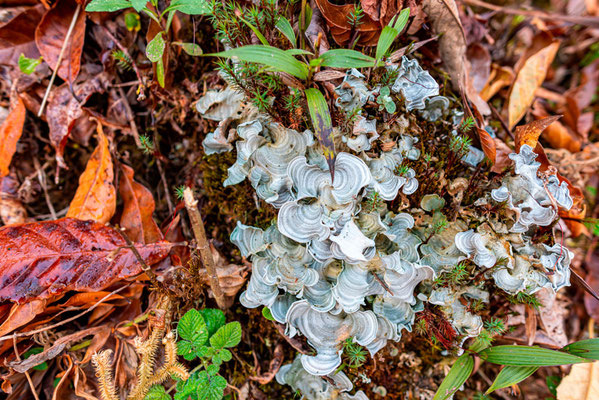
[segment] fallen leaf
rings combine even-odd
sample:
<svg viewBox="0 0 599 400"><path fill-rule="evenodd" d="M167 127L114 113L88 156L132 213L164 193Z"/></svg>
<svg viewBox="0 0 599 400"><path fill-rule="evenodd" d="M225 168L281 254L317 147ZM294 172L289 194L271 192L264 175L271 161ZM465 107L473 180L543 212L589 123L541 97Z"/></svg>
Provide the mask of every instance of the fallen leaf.
<svg viewBox="0 0 599 400"><path fill-rule="evenodd" d="M50 140L56 152L57 161L62 168L66 167L63 158L63 154L67 141L76 121L82 117L84 112L82 107L93 94L98 92L103 93L107 82L104 74L100 74L99 76L81 83L74 85L75 98L68 83L62 85L52 91L49 97L48 104L46 111L46 119L48 123Z"/></svg>
<svg viewBox="0 0 599 400"><path fill-rule="evenodd" d="M491 57L489 52L486 47L482 46L479 42L469 44L466 52L466 56L470 67L469 75L472 82L473 89L478 93L481 92L489 78L491 73Z"/></svg>
<svg viewBox="0 0 599 400"><path fill-rule="evenodd" d="M480 91L480 95L483 100L488 101L497 93L503 88L511 85L514 79L514 72L510 67L506 67L500 66L496 64L492 64L491 72L488 80L482 90Z"/></svg>
<svg viewBox="0 0 599 400"><path fill-rule="evenodd" d="M599 292L599 253L596 249L591 255L587 263L586 262L587 273L585 277L585 281L595 292ZM586 311L590 317L596 321L599 321L599 302L589 293L585 291L584 298L584 303Z"/></svg>
<svg viewBox="0 0 599 400"><path fill-rule="evenodd" d="M11 224L24 223L27 217L27 211L18 197L18 193L19 183L14 175L9 175L0 178L0 218L3 224L7 225Z"/></svg>
<svg viewBox="0 0 599 400"><path fill-rule="evenodd" d="M569 374L563 378L557 389L557 400L594 400L599 398L599 360L592 363L586 363L574 364Z"/></svg>
<svg viewBox="0 0 599 400"><path fill-rule="evenodd" d="M374 21L381 21L385 27L389 22L403 7L403 0L360 0L362 8L366 14Z"/></svg>
<svg viewBox="0 0 599 400"><path fill-rule="evenodd" d="M533 54L523 61L520 69L517 69L516 78L511 88L508 100L508 126L511 129L520 121L534 101L536 91L544 81L548 70L556 54L560 44L559 40L553 40L551 43Z"/></svg>
<svg viewBox="0 0 599 400"><path fill-rule="evenodd" d="M39 4L25 9L9 21L0 27L0 64L12 65L16 66L20 54L24 54L28 58L39 58L40 54L35 43L35 30L43 16L44 9L43 5Z"/></svg>
<svg viewBox="0 0 599 400"><path fill-rule="evenodd" d="M8 226L0 228L0 257L3 261L0 267L0 301L26 302L34 299L41 300L70 290L81 291L99 291L119 280L140 274L143 268L119 232L112 228L99 223L68 218L52 221L47 221ZM150 266L166 258L173 244L163 241L153 244L138 244L136 248L144 262Z"/></svg>
<svg viewBox="0 0 599 400"><path fill-rule="evenodd" d="M162 235L158 227L152 217L155 207L155 203L151 192L146 188L134 180L134 170L127 165L121 164L121 173L119 181L119 193L124 202L123 211L120 221L120 226L125 229L125 232L132 241L140 243L153 243L162 239Z"/></svg>
<svg viewBox="0 0 599 400"><path fill-rule="evenodd" d="M16 149L16 145L22 134L25 120L26 110L25 105L18 95L14 94L10 112L0 127L0 177L3 177L9 174L9 166Z"/></svg>
<svg viewBox="0 0 599 400"><path fill-rule="evenodd" d="M58 69L57 75L66 82L73 82L80 72L81 57L85 34L85 23L86 13L82 10L82 6L77 4L76 0L58 0L51 9L46 12L39 24L35 32L35 38L37 46L45 62L49 65L52 70ZM57 66L58 59L71 23L78 7L80 11L77 18L69 40L65 48L60 66Z"/></svg>
<svg viewBox="0 0 599 400"><path fill-rule="evenodd" d="M553 149L566 149L573 153L579 152L581 149L581 143L561 121L555 121L546 128L544 132L543 137L550 145ZM532 111L533 116L537 119L541 119L549 116L541 104L537 101L535 101Z"/></svg>
<svg viewBox="0 0 599 400"><path fill-rule="evenodd" d="M46 308L46 299L35 299L24 304L13 304L9 314L0 326L0 337L12 332L20 327L25 325L31 321ZM0 231L5 228L0 228Z"/></svg>
<svg viewBox="0 0 599 400"><path fill-rule="evenodd" d="M109 149L109 143L99 123L97 129L99 143L89 159L85 170L79 179L79 186L72 201L71 202L66 217L84 220L91 220L102 223L106 223L113 217L116 207L116 199L115 188L113 184L114 174L112 161Z"/></svg>
<svg viewBox="0 0 599 400"><path fill-rule="evenodd" d="M216 267L216 269L220 284L224 294L228 297L233 298L244 285L247 279L247 269L243 266L231 263L227 264L224 258L212 244L210 244L210 248ZM207 281L207 273L205 269L200 271Z"/></svg>
<svg viewBox="0 0 599 400"><path fill-rule="evenodd" d="M538 309L538 312L541 324L548 338L552 340L557 347L562 347L568 344L568 338L565 329L565 321L568 316L568 301L558 300L556 293L546 288L543 288L535 294L541 305Z"/></svg>
<svg viewBox="0 0 599 400"><path fill-rule="evenodd" d="M537 321L536 312L534 307L526 303L525 310L526 310L525 325L526 336L528 340L528 346L530 346L535 342L537 326Z"/></svg>
<svg viewBox="0 0 599 400"><path fill-rule="evenodd" d="M478 128L476 129L480 140L482 149L485 155L492 163L496 163L496 145L495 141L486 130Z"/></svg>
<svg viewBox="0 0 599 400"><path fill-rule="evenodd" d="M496 157L494 165L491 167L491 171L495 173L501 173L508 167L512 165L512 161L509 156L513 151L505 142L497 138L494 138L495 145L496 151Z"/></svg>
<svg viewBox="0 0 599 400"><path fill-rule="evenodd" d="M542 132L550 125L562 116L553 116L533 121L527 124L516 127L515 132L515 148L516 152L519 152L522 145L528 145L534 149Z"/></svg>
<svg viewBox="0 0 599 400"><path fill-rule="evenodd" d="M351 39L352 29L349 22L348 17L355 9L355 5L351 4L339 5L333 4L327 0L314 0L320 10L323 17L326 21L335 42L341 46L348 44ZM360 23L355 30L359 33L358 44L364 46L373 46L377 44L378 38L382 29L381 23L373 20L367 15L363 15Z"/></svg>

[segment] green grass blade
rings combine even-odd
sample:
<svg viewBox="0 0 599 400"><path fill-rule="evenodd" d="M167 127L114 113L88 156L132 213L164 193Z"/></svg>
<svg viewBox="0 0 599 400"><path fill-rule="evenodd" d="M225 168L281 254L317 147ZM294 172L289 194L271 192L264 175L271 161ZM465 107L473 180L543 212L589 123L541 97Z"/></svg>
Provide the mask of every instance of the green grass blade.
<svg viewBox="0 0 599 400"><path fill-rule="evenodd" d="M488 394L496 390L514 385L524 380L536 372L539 367L508 366L507 366L500 371L495 380L485 394Z"/></svg>
<svg viewBox="0 0 599 400"><path fill-rule="evenodd" d="M439 387L433 399L434 400L444 400L450 398L465 382L473 371L474 363L474 359L471 355L466 353L458 358Z"/></svg>
<svg viewBox="0 0 599 400"><path fill-rule="evenodd" d="M275 70L285 72L298 78L303 80L307 79L309 73L307 65L294 58L293 55L275 47L259 45L250 45L232 49L218 53L208 54L214 56L228 58L237 58L242 61L256 63L265 65Z"/></svg>
<svg viewBox="0 0 599 400"><path fill-rule="evenodd" d="M334 50L329 50L321 55L320 58L322 61L321 66L326 66L336 68L342 68L346 69L353 68L371 67L374 66L375 59L371 57L354 50L346 49L332 49Z"/></svg>
<svg viewBox="0 0 599 400"><path fill-rule="evenodd" d="M589 359L599 360L599 338L594 338L580 341L572 343L564 347L562 350L570 354Z"/></svg>
<svg viewBox="0 0 599 400"><path fill-rule="evenodd" d="M503 345L491 347L481 351L479 354L482 360L490 362L495 364L517 366L554 366L579 363L591 361L584 358L579 357L565 352L547 349L534 346Z"/></svg>
<svg viewBox="0 0 599 400"><path fill-rule="evenodd" d="M262 33L253 25L241 17L239 17L254 33L263 45L268 46L270 45Z"/></svg>
<svg viewBox="0 0 599 400"><path fill-rule="evenodd" d="M332 123L329 109L325 99L321 92L318 89L310 88L305 91L308 106L313 126L317 137L323 149L325 157L329 166L331 175L334 178L335 148L333 140L333 134Z"/></svg>
<svg viewBox="0 0 599 400"><path fill-rule="evenodd" d="M376 54L375 56L377 60L381 60L389 49L392 44L404 28L408 21L410 12L409 8L401 10L400 14L396 17L395 22L391 21L390 25L384 27L379 38L377 45Z"/></svg>
<svg viewBox="0 0 599 400"><path fill-rule="evenodd" d="M276 24L276 28L289 40L294 47L296 47L297 46L296 42L297 42L294 30L289 20L282 16L280 16Z"/></svg>

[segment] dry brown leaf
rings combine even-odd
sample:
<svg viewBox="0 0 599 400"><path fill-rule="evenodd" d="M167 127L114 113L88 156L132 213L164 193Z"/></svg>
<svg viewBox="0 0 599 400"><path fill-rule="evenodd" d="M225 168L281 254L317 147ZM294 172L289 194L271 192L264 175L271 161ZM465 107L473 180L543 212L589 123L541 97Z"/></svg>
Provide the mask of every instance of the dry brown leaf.
<svg viewBox="0 0 599 400"><path fill-rule="evenodd" d="M562 116L552 116L537 120L536 120L524 125L516 127L515 132L515 148L516 152L519 152L522 145L528 145L534 149L542 132L550 125Z"/></svg>
<svg viewBox="0 0 599 400"><path fill-rule="evenodd" d="M491 167L491 171L495 173L501 173L508 167L512 165L512 161L509 156L513 151L505 142L497 138L494 138L495 143L496 147L496 157L495 164Z"/></svg>
<svg viewBox="0 0 599 400"><path fill-rule="evenodd" d="M599 399L599 360L591 363L574 364L569 374L563 378L557 389L557 400L594 400Z"/></svg>
<svg viewBox="0 0 599 400"><path fill-rule="evenodd" d="M44 8L41 3L32 7L28 7L9 21L0 27L0 63L3 64L16 66L20 55L23 54L27 57L32 58L39 58L40 54L35 43L35 30L39 23L44 13Z"/></svg>
<svg viewBox="0 0 599 400"><path fill-rule="evenodd" d="M323 17L326 21L330 31L336 43L342 46L346 45L351 39L352 28L349 23L348 16L355 10L355 6L352 4L339 5L333 4L327 0L315 0L316 4L320 10ZM381 23L373 20L368 15L364 15L359 26L355 29L359 34L358 44L364 46L376 46L382 27Z"/></svg>
<svg viewBox="0 0 599 400"><path fill-rule="evenodd" d="M372 20L377 21L381 21L384 27L392 19L403 6L403 0L360 0L361 5L364 11Z"/></svg>
<svg viewBox="0 0 599 400"><path fill-rule="evenodd" d="M490 100L493 96L503 88L511 85L514 79L514 74L513 70L509 67L504 67L493 63L491 73L488 80L483 88L480 92L481 98L486 101Z"/></svg>
<svg viewBox="0 0 599 400"><path fill-rule="evenodd" d="M511 88L508 101L508 126L511 129L520 121L534 101L535 93L544 81L548 70L556 54L560 44L559 40L553 40L550 44L544 47L530 56L522 62L521 67L517 72L515 80Z"/></svg>
<svg viewBox="0 0 599 400"><path fill-rule="evenodd" d="M566 149L572 153L580 152L581 148L581 143L561 121L555 121L545 129L543 137L550 145L553 149ZM533 116L537 119L541 119L549 116L547 112L541 104L537 101L535 101L532 111Z"/></svg>
<svg viewBox="0 0 599 400"><path fill-rule="evenodd" d="M79 186L72 201L71 202L66 216L69 218L75 218L83 220L91 220L102 223L106 223L113 217L116 207L116 197L115 188L113 184L114 175L108 140L104 134L101 126L99 123L97 129L99 143L88 162L85 170L79 180Z"/></svg>
<svg viewBox="0 0 599 400"><path fill-rule="evenodd" d="M58 67L57 75L66 82L73 82L79 73L81 64L81 57L85 34L85 26L86 13L83 11L79 12L75 25L65 49L60 66L56 65L68 31L78 6L76 1L72 0L58 0L50 10L48 10L40 22L35 33L35 38L37 46L44 60L53 70Z"/></svg>
<svg viewBox="0 0 599 400"><path fill-rule="evenodd" d="M18 95L14 94L10 112L0 127L0 177L3 177L9 174L9 166L16 149L16 145L22 134L25 119L26 111L25 105Z"/></svg>
<svg viewBox="0 0 599 400"><path fill-rule="evenodd" d="M19 184L16 177L12 174L0 178L0 220L6 225L10 224L25 223L27 216L27 211L18 197L18 192Z"/></svg>
<svg viewBox="0 0 599 400"><path fill-rule="evenodd" d="M482 149L487 158L493 163L497 162L496 161L496 145L495 141L486 130L478 128L476 129L480 140Z"/></svg>
<svg viewBox="0 0 599 400"><path fill-rule="evenodd" d="M526 312L525 325L526 336L528 340L528 346L530 346L535 342L537 326L537 321L536 312L534 307L526 303L525 308Z"/></svg>
<svg viewBox="0 0 599 400"><path fill-rule="evenodd" d="M120 222L121 227L125 229L125 232L132 241L145 244L157 242L162 239L162 234L152 217L155 207L155 203L151 192L145 187L134 180L134 170L127 165L121 164L121 169L122 173L119 180L119 193L123 200L124 206Z"/></svg>
<svg viewBox="0 0 599 400"><path fill-rule="evenodd" d="M8 316L0 326L0 336L3 336L28 323L34 319L39 314L45 310L47 300L43 299L36 299L24 304L14 304Z"/></svg>

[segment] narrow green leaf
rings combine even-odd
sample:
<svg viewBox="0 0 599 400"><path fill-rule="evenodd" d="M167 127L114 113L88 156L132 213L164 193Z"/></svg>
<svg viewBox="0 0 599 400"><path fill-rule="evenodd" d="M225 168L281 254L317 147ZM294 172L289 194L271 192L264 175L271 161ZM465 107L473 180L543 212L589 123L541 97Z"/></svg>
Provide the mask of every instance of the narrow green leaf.
<svg viewBox="0 0 599 400"><path fill-rule="evenodd" d="M307 79L309 72L308 67L303 63L296 59L290 54L280 49L271 46L255 45L249 45L214 54L208 54L212 56L230 58L235 57L242 61L256 63L266 65L274 70L286 72L300 79Z"/></svg>
<svg viewBox="0 0 599 400"><path fill-rule="evenodd" d="M185 42L172 42L173 45L176 45L181 47L188 55L195 56L199 56L203 54L203 52L201 48L198 44Z"/></svg>
<svg viewBox="0 0 599 400"><path fill-rule="evenodd" d="M355 68L370 67L374 66L375 59L371 57L354 50L346 49L332 49L334 50L329 50L320 56L321 61L321 66L326 66L336 68L346 68L344 69Z"/></svg>
<svg viewBox="0 0 599 400"><path fill-rule="evenodd" d="M522 366L553 366L589 362L589 360L564 352L547 349L534 346L503 345L491 347L481 351L479 354L482 360L501 365Z"/></svg>
<svg viewBox="0 0 599 400"><path fill-rule="evenodd" d="M148 2L148 0L131 0L131 4L133 7L137 12L141 12L145 7Z"/></svg>
<svg viewBox="0 0 599 400"><path fill-rule="evenodd" d="M203 317L200 312L194 309L187 311L178 323L177 330L180 337L191 342L197 346L204 344L208 338L208 329Z"/></svg>
<svg viewBox="0 0 599 400"><path fill-rule="evenodd" d="M572 343L564 347L562 350L566 352L577 356L595 360L599 360L599 338L594 338L580 341Z"/></svg>
<svg viewBox="0 0 599 400"><path fill-rule="evenodd" d="M210 343L214 348L221 349L227 347L233 347L237 345L241 340L242 331L240 323L235 321L227 324L218 329L214 335L210 339Z"/></svg>
<svg viewBox="0 0 599 400"><path fill-rule="evenodd" d="M153 38L147 45L146 50L146 54L149 60L153 62L157 62L162 59L163 54L165 49L165 43L162 32L157 33Z"/></svg>
<svg viewBox="0 0 599 400"><path fill-rule="evenodd" d="M37 58L39 59L34 59L26 57L23 53L21 53L18 60L18 66L21 72L22 72L28 75L32 74L35 70L38 65L42 62L42 57Z"/></svg>
<svg viewBox="0 0 599 400"><path fill-rule="evenodd" d="M466 353L458 358L439 387L433 399L434 400L444 400L450 398L465 382L473 371L474 363L474 359L471 355Z"/></svg>
<svg viewBox="0 0 599 400"><path fill-rule="evenodd" d="M239 17L253 32L263 45L268 46L269 46L269 43L264 36L259 30L259 29L252 24L241 17Z"/></svg>
<svg viewBox="0 0 599 400"><path fill-rule="evenodd" d="M127 8L133 7L132 3L127 0L93 0L86 6L85 11L88 12L112 12Z"/></svg>
<svg viewBox="0 0 599 400"><path fill-rule="evenodd" d="M203 15L212 14L214 5L212 0L173 0L170 4L170 6L164 10L163 14L170 11L174 10L190 15Z"/></svg>
<svg viewBox="0 0 599 400"><path fill-rule="evenodd" d="M156 64L156 68L157 80L160 86L163 88L165 87L165 73L163 60L161 57Z"/></svg>
<svg viewBox="0 0 599 400"><path fill-rule="evenodd" d="M389 49L392 44L399 35L407 23L408 19L409 19L410 9L406 8L401 11L397 17L395 17L395 22L393 19L389 25L384 27L379 38L377 45L376 54L375 56L377 60L381 60Z"/></svg>
<svg viewBox="0 0 599 400"><path fill-rule="evenodd" d="M313 53L306 50L293 48L295 49L291 49L285 50L285 54L286 53L293 56L302 55L313 55Z"/></svg>
<svg viewBox="0 0 599 400"><path fill-rule="evenodd" d="M524 380L536 372L539 367L513 366L505 366L499 373L494 381L485 394L488 394L496 390L514 385Z"/></svg>
<svg viewBox="0 0 599 400"><path fill-rule="evenodd" d="M291 42L292 46L296 47L296 38L295 33L291 24L288 19L282 16L280 16L276 24L276 28Z"/></svg>
<svg viewBox="0 0 599 400"><path fill-rule="evenodd" d="M325 99L321 92L317 89L309 88L305 92L313 127L317 137L323 149L323 152L328 164L332 178L334 179L334 167L336 155L334 142L333 139L333 131L331 117L329 109Z"/></svg>

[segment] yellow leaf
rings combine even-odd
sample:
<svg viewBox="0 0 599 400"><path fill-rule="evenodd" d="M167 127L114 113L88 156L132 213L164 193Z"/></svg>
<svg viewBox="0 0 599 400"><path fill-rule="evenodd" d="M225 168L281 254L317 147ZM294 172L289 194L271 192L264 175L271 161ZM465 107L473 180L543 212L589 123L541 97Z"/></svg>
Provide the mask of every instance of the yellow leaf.
<svg viewBox="0 0 599 400"><path fill-rule="evenodd" d="M573 365L570 374L563 379L557 389L557 400L594 400L599 399L599 360L592 363L583 363Z"/></svg>
<svg viewBox="0 0 599 400"><path fill-rule="evenodd" d="M102 223L108 222L114 214L116 207L116 197L115 188L113 184L114 177L113 166L109 148L109 142L103 132L100 123L97 129L99 142L88 162L85 170L79 180L79 186L69 207L66 217L84 220L91 220Z"/></svg>

